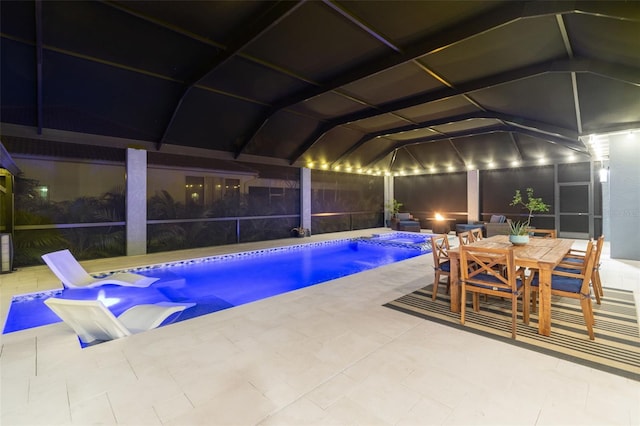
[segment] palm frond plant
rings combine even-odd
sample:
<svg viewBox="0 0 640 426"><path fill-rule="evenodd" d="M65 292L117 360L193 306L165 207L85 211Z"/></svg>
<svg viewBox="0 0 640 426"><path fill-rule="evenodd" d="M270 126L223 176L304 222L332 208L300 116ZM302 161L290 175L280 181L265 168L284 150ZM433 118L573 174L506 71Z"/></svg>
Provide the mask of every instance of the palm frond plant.
<svg viewBox="0 0 640 426"><path fill-rule="evenodd" d="M388 210L392 217L395 217L398 212L403 205L403 203L399 202L395 199L393 199L386 203L385 207Z"/></svg>

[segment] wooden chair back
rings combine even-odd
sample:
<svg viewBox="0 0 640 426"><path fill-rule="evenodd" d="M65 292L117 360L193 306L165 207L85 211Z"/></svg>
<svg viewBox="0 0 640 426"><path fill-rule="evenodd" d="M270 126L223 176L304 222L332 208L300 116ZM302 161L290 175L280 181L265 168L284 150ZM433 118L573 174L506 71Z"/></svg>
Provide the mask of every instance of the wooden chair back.
<svg viewBox="0 0 640 426"><path fill-rule="evenodd" d="M596 256L594 241L590 240L585 251L584 261L580 270L562 269L556 269L553 271L551 287L551 294L554 295L576 299L580 301L585 322L590 340L595 340L593 328L594 322L590 288L591 280L594 273L594 264ZM553 285L556 279L564 277L581 280L581 284L577 291L562 290ZM535 295L533 300L535 301Z"/></svg>
<svg viewBox="0 0 640 426"><path fill-rule="evenodd" d="M503 292L511 293L516 291L516 269L513 251L513 247L503 248L474 247L464 246L460 248L460 268L463 282L467 284L485 286L489 287L480 292L485 293L505 296ZM496 293L501 290L503 293Z"/></svg>
<svg viewBox="0 0 640 426"><path fill-rule="evenodd" d="M459 241L461 246L467 245L473 242L473 238L471 232L469 231L464 231L459 233L458 234Z"/></svg>
<svg viewBox="0 0 640 426"><path fill-rule="evenodd" d="M472 239L474 241L478 241L483 239L482 229L480 228L474 228L469 231Z"/></svg>
<svg viewBox="0 0 640 426"><path fill-rule="evenodd" d="M529 283L515 266L514 247L500 248L461 246L460 251L461 289L462 302L461 307L461 323L464 325L466 305L466 293L470 291L473 295L473 307L475 311L479 311L479 294L502 297L511 299L512 318L511 337L516 339L517 298L523 296L523 322L529 324L529 307L530 291ZM517 280L519 274L523 280Z"/></svg>
<svg viewBox="0 0 640 426"><path fill-rule="evenodd" d="M601 304L601 299L604 295L603 288L600 275L600 267L601 263L600 258L602 253L605 237L603 234L598 239L596 243L593 271L592 280L592 284L594 289L594 293L596 293L596 299L598 304Z"/></svg>
<svg viewBox="0 0 640 426"><path fill-rule="evenodd" d="M600 258L601 256L604 243L605 237L606 236L602 235L597 239L596 244L595 252L594 267L595 269L599 269L600 263Z"/></svg>
<svg viewBox="0 0 640 426"><path fill-rule="evenodd" d="M440 282L440 277L444 275L447 277L447 290L449 290L450 284L450 264L448 251L450 247L448 235L444 234L436 235L431 236L432 253L434 260L434 280L432 294L432 300L436 300L438 289Z"/></svg>
<svg viewBox="0 0 640 426"><path fill-rule="evenodd" d="M432 252L434 260L434 268L438 268L440 264L449 261L449 257L448 252L450 248L449 240L447 234L440 234L436 235L432 235L431 238Z"/></svg>

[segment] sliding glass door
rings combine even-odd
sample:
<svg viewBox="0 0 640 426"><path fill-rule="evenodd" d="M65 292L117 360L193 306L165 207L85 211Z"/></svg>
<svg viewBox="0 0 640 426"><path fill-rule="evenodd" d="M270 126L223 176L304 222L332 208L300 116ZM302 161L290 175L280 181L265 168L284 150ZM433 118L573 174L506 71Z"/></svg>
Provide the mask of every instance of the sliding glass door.
<svg viewBox="0 0 640 426"><path fill-rule="evenodd" d="M559 217L559 237L587 239L593 234L592 223L593 225L593 203L591 199L591 183L559 183L558 186L559 207L558 211Z"/></svg>

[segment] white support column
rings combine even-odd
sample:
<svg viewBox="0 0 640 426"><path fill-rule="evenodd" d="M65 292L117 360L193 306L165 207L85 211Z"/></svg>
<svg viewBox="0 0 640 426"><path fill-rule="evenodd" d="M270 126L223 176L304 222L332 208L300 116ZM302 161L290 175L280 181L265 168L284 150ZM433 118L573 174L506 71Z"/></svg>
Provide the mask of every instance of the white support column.
<svg viewBox="0 0 640 426"><path fill-rule="evenodd" d="M640 246L635 238L640 231L640 191L638 191L640 184L640 133L609 135L610 166L609 185L609 204L610 258L617 259L640 260Z"/></svg>
<svg viewBox="0 0 640 426"><path fill-rule="evenodd" d="M611 234L610 221L610 187L609 170L608 172L609 165L607 161L606 164L604 163L600 166L606 171L605 176L601 178L600 176L597 177L595 185L601 185L602 193L602 232L605 236L605 240L610 241ZM594 235L595 238L599 237L599 235Z"/></svg>
<svg viewBox="0 0 640 426"><path fill-rule="evenodd" d="M469 170L467 173L467 213L468 215L467 219L468 223L480 220L480 216L479 195L480 191L479 184L479 170Z"/></svg>
<svg viewBox="0 0 640 426"><path fill-rule="evenodd" d="M301 227L311 230L311 182L311 169L304 167L300 169L300 213L301 217L300 222Z"/></svg>
<svg viewBox="0 0 640 426"><path fill-rule="evenodd" d="M387 222L391 219L388 209L385 207L394 200L394 176L385 176L384 179L384 213L385 227Z"/></svg>
<svg viewBox="0 0 640 426"><path fill-rule="evenodd" d="M128 256L146 254L147 250L147 172L147 151L145 150L128 148L126 152L126 201L125 205L126 213L126 253Z"/></svg>

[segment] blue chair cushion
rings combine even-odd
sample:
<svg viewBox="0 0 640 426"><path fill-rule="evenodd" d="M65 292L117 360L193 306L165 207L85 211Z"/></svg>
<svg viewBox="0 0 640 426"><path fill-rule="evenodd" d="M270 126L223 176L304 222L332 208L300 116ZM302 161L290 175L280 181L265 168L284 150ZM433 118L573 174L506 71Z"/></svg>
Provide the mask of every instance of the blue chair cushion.
<svg viewBox="0 0 640 426"><path fill-rule="evenodd" d="M399 224L403 226L420 226L420 223L417 221L411 220L408 220L404 221L399 221Z"/></svg>
<svg viewBox="0 0 640 426"><path fill-rule="evenodd" d="M580 273L580 269L575 268L559 267L561 266L554 268L554 271L558 271L572 273ZM576 265L576 267L580 267L580 265Z"/></svg>
<svg viewBox="0 0 640 426"><path fill-rule="evenodd" d="M566 277L562 276L552 276L552 281L551 288L555 290L570 292L575 293L579 293L581 289L583 280L579 278ZM539 287L539 280L537 275L531 280L531 286ZM570 272L571 270L567 271ZM575 272L575 270L572 271Z"/></svg>
<svg viewBox="0 0 640 426"><path fill-rule="evenodd" d="M450 263L449 261L445 261L439 265L439 269L446 272L450 272Z"/></svg>
<svg viewBox="0 0 640 426"><path fill-rule="evenodd" d="M474 229L480 229L484 230L484 224L456 224L456 232L458 233L468 231Z"/></svg>
<svg viewBox="0 0 640 426"><path fill-rule="evenodd" d="M487 285L474 282L472 283L468 283L468 285L490 289L494 287L491 283L495 283L504 285L504 283L494 276L487 274L478 274L471 279L486 281ZM517 280L516 283L518 290L523 284L521 280ZM497 289L506 293L511 293L510 289L504 288Z"/></svg>

